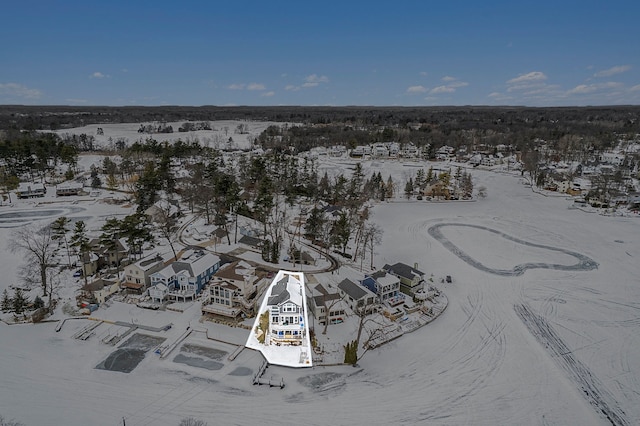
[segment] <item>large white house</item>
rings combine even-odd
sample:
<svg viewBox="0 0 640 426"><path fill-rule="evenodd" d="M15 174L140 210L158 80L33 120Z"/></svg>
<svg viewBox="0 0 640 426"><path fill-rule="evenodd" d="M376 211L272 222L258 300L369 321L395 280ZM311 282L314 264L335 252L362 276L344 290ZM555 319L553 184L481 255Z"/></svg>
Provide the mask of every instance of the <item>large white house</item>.
<svg viewBox="0 0 640 426"><path fill-rule="evenodd" d="M308 320L304 278L303 273L284 271L280 270L267 290L252 330L245 346L261 351L269 363L293 367L312 367L311 346L308 325Z"/></svg>

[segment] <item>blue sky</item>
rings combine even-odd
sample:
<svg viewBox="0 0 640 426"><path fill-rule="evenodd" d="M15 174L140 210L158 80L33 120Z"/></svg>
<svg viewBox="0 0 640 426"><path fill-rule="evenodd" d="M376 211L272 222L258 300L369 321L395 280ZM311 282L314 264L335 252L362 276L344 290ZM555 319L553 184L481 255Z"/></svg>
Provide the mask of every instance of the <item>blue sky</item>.
<svg viewBox="0 0 640 426"><path fill-rule="evenodd" d="M538 106L640 104L640 4L637 0L581 1L405 1L222 1L39 1L23 0L4 3L0 31L0 104L97 105L344 105L519 105Z"/></svg>

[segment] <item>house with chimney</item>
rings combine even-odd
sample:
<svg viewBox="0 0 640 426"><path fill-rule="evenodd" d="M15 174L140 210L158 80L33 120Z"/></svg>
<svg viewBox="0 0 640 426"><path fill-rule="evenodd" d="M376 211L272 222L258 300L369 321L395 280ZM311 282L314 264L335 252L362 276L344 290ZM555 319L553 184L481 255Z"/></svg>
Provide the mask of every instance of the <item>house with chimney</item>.
<svg viewBox="0 0 640 426"><path fill-rule="evenodd" d="M137 294L142 294L151 284L151 275L163 269L165 265L163 259L159 254L155 252L135 262L125 266L124 271L124 278L120 285L120 287L130 293Z"/></svg>
<svg viewBox="0 0 640 426"><path fill-rule="evenodd" d="M400 291L408 295L412 296L419 290L424 289L425 283L425 273L417 269L417 264L412 267L401 262L391 265L385 264L382 269L388 273L399 278L400 282Z"/></svg>

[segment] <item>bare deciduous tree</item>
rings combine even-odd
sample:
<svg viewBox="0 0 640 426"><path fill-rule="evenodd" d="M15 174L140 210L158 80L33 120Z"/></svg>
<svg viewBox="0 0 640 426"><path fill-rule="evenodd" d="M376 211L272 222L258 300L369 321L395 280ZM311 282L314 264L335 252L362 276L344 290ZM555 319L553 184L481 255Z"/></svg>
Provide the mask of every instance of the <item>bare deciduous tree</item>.
<svg viewBox="0 0 640 426"><path fill-rule="evenodd" d="M33 226L26 226L15 229L12 233L8 245L9 250L14 253L19 252L24 252L26 256L25 260L29 266L36 265L39 271L39 283L43 291L43 295L47 297L48 291L48 271L54 264L57 244L54 239L52 230L50 226L46 226L38 228Z"/></svg>
<svg viewBox="0 0 640 426"><path fill-rule="evenodd" d="M370 259L371 257L370 265L371 269L374 269L374 249L381 243L382 239L383 231L377 224L371 224L366 226L363 232L363 236L364 242L363 250L366 250L367 246L370 250ZM363 254L361 261L361 270L362 268L362 261L365 259Z"/></svg>
<svg viewBox="0 0 640 426"><path fill-rule="evenodd" d="M177 254L174 245L178 237L179 225L177 220L172 213L172 204L168 201L157 204L159 210L153 218L154 221L157 225L157 229L161 235L168 243L172 251L175 260L177 260Z"/></svg>

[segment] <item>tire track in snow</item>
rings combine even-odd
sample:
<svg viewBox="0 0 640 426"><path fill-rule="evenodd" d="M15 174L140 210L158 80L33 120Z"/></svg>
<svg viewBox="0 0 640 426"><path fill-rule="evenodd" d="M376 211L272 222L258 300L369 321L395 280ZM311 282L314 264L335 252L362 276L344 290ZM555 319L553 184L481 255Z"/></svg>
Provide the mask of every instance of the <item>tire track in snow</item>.
<svg viewBox="0 0 640 426"><path fill-rule="evenodd" d="M455 223L441 223L431 226L428 230L429 235L440 242L444 247L468 264L479 270L501 276L517 276L521 275L528 269L540 268L545 269L553 269L567 271L584 271L598 269L598 263L586 256L569 250L525 241L488 227L478 225ZM512 270L490 268L477 261L459 248L446 237L442 233L440 228L447 226L467 227L480 229L493 233L516 243L531 247L544 249L559 252L569 255L578 259L578 263L571 265L554 264L541 262L533 263L529 262L517 265Z"/></svg>
<svg viewBox="0 0 640 426"><path fill-rule="evenodd" d="M572 352L547 321L542 317L534 313L527 303L514 305L514 309L526 327L553 358L563 370L567 372L572 381L591 405L614 426L623 426L631 424L626 420L626 415L612 395L605 387L603 383L594 376L584 364L574 357Z"/></svg>

